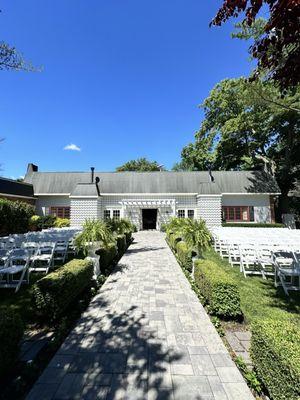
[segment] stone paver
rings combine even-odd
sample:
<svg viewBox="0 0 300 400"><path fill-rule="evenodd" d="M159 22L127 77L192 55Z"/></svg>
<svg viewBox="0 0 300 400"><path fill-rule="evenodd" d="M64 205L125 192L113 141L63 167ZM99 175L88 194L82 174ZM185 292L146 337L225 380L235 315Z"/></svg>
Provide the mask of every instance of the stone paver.
<svg viewBox="0 0 300 400"><path fill-rule="evenodd" d="M178 265L174 256L166 244L163 234L153 231L135 233L135 240L90 305L28 395L27 400L119 399L176 400L182 399L209 400L253 400L253 397L236 366L231 360L226 348Z"/></svg>

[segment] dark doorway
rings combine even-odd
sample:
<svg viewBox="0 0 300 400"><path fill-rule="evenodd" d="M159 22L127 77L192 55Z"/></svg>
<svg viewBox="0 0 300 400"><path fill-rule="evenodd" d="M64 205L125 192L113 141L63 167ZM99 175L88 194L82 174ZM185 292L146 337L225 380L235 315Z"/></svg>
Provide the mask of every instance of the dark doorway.
<svg viewBox="0 0 300 400"><path fill-rule="evenodd" d="M143 228L144 230L151 229L156 229L157 215L157 209L142 209L142 214Z"/></svg>

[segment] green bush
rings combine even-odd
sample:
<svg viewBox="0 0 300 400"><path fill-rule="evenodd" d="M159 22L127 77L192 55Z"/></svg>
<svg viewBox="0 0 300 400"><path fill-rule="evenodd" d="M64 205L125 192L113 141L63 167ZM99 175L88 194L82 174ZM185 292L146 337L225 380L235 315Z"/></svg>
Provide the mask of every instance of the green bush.
<svg viewBox="0 0 300 400"><path fill-rule="evenodd" d="M195 281L199 288L201 293L209 307L211 313L224 318L236 318L241 317L242 313L240 305L240 299L238 287L236 283L220 266L213 262L208 260L195 260Z"/></svg>
<svg viewBox="0 0 300 400"><path fill-rule="evenodd" d="M35 231L39 229L40 222L41 218L42 217L38 215L34 215L30 217L29 222L29 228L31 231Z"/></svg>
<svg viewBox="0 0 300 400"><path fill-rule="evenodd" d="M54 227L61 228L65 227L69 227L70 225L70 220L66 218L56 218L56 220L54 222Z"/></svg>
<svg viewBox="0 0 300 400"><path fill-rule="evenodd" d="M44 229L53 228L56 220L56 216L50 214L41 217L38 223L38 227L40 230Z"/></svg>
<svg viewBox="0 0 300 400"><path fill-rule="evenodd" d="M108 270L109 270L118 254L118 251L117 246L115 242L113 242L103 246L95 252L100 256L100 265L101 271L102 273Z"/></svg>
<svg viewBox="0 0 300 400"><path fill-rule="evenodd" d="M96 245L100 248L112 242L113 240L113 234L104 222L99 220L90 220L86 219L84 223L82 232L76 236L75 241L75 245L77 249L82 251L86 256L88 253L90 248Z"/></svg>
<svg viewBox="0 0 300 400"><path fill-rule="evenodd" d="M254 366L258 376L264 384L273 400L299 400L300 396L300 336L299 325L293 323L289 321L280 321L272 319L255 321L252 325L251 353Z"/></svg>
<svg viewBox="0 0 300 400"><path fill-rule="evenodd" d="M182 267L186 269L190 272L192 272L193 262L192 264L192 259L196 254L196 252L191 249L187 244L187 243L183 241L179 241L176 246L176 250L178 259Z"/></svg>
<svg viewBox="0 0 300 400"><path fill-rule="evenodd" d="M19 315L13 310L7 309L3 310L2 308L0 311L0 372L1 376L10 372L15 364L19 353L19 345L23 335L24 327L21 319Z"/></svg>
<svg viewBox="0 0 300 400"><path fill-rule="evenodd" d="M37 310L45 317L52 319L52 320L63 314L68 307L91 283L93 275L93 264L86 260L74 259L56 271L49 274L36 282L33 288L33 295Z"/></svg>
<svg viewBox="0 0 300 400"><path fill-rule="evenodd" d="M31 205L24 202L16 201L12 201L5 199L0 199L0 236L9 234L18 233L26 233L29 229L29 222L30 218L34 213L34 206Z"/></svg>
<svg viewBox="0 0 300 400"><path fill-rule="evenodd" d="M124 232L126 239L126 246L128 247L132 241L132 231L126 231Z"/></svg>
<svg viewBox="0 0 300 400"><path fill-rule="evenodd" d="M179 233L173 233L170 235L169 242L169 243L171 247L175 252L177 247L178 242L182 241L182 235Z"/></svg>
<svg viewBox="0 0 300 400"><path fill-rule="evenodd" d="M127 246L126 240L126 236L121 234L119 236L118 234L116 238L117 244L118 254L120 257L125 253Z"/></svg>
<svg viewBox="0 0 300 400"><path fill-rule="evenodd" d="M273 227L279 228L283 228L284 226L283 224L279 223L228 223L224 222L223 224L222 222L222 226L227 227L237 227L260 228L275 228Z"/></svg>

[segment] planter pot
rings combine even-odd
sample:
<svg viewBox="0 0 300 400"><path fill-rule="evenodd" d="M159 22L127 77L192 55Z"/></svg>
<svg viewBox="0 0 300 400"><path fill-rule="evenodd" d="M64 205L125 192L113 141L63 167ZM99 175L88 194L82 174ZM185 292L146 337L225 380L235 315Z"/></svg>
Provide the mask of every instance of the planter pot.
<svg viewBox="0 0 300 400"><path fill-rule="evenodd" d="M87 250L88 250L87 257L85 257L91 261L92 261L94 268L94 278L96 278L101 274L100 267L100 259L99 255L96 254L96 252L99 248L99 244L97 243L89 242Z"/></svg>

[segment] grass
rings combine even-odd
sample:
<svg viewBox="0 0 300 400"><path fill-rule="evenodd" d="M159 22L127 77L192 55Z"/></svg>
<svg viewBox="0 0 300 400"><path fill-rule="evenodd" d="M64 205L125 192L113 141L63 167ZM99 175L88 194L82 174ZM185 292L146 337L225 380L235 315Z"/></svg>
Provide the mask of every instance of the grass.
<svg viewBox="0 0 300 400"><path fill-rule="evenodd" d="M204 257L217 263L223 267L224 269L238 284L241 300L241 306L245 319L245 323L250 323L259 318L260 319L272 318L278 320L293 320L300 325L300 292L290 292L290 298L286 297L282 289L283 288L274 288L274 278L270 278L265 280L259 277L254 276L250 276L246 278L240 272L238 267L233 267L225 260L220 257L213 249L209 249L204 253Z"/></svg>
<svg viewBox="0 0 300 400"><path fill-rule="evenodd" d="M44 275L37 273L32 273L30 276L30 285L22 285L19 291L15 293L14 289L0 289L0 311L8 307L12 309L20 315L25 325L31 324L36 322L36 315L34 305L32 301L32 292L33 284Z"/></svg>

